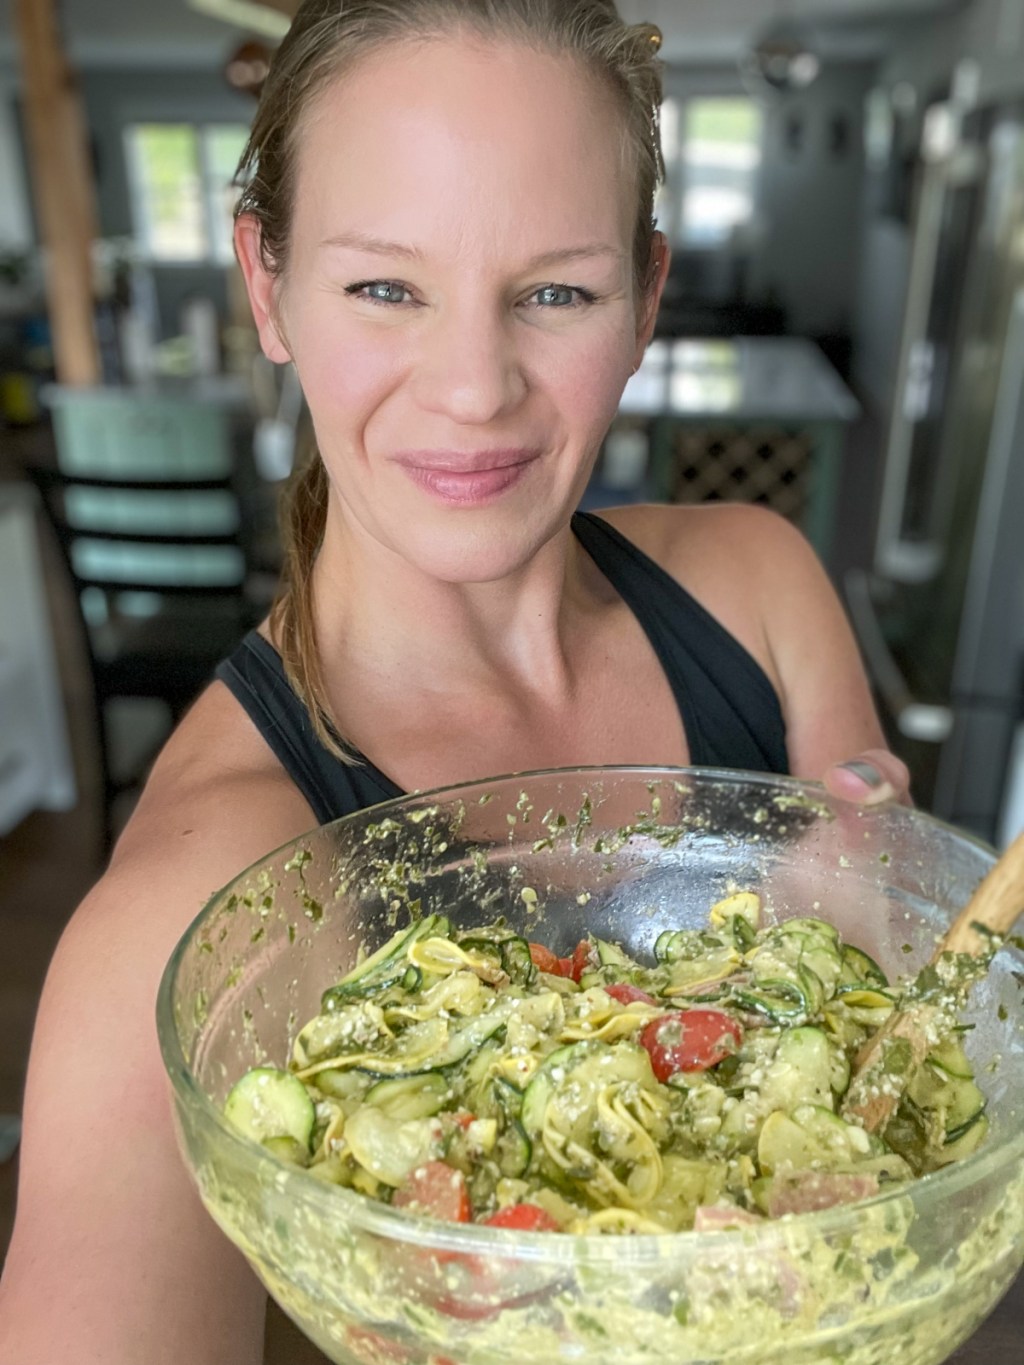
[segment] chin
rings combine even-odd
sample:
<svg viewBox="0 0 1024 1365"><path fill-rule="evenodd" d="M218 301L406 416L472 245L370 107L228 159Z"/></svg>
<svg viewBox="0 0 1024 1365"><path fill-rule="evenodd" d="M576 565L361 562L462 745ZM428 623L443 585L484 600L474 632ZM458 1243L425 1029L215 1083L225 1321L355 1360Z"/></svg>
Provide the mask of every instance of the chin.
<svg viewBox="0 0 1024 1365"><path fill-rule="evenodd" d="M569 523L572 511L566 510L563 516L552 518L550 514L542 518L498 516L474 517L473 524L458 525L457 519L445 518L443 524L431 526L421 522L401 539L397 547L404 560L425 574L439 581L455 584L495 583L511 576L528 566L541 548Z"/></svg>

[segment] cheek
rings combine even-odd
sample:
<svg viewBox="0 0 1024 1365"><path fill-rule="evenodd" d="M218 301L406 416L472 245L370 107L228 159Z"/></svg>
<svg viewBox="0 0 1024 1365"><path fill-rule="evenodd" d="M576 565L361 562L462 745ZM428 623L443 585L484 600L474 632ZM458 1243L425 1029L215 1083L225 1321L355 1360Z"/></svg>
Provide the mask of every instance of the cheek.
<svg viewBox="0 0 1024 1365"><path fill-rule="evenodd" d="M408 348L398 334L387 329L362 328L326 309L308 309L296 330L296 342L292 353L313 415L353 428L359 427L374 406L394 390L408 366Z"/></svg>
<svg viewBox="0 0 1024 1365"><path fill-rule="evenodd" d="M587 430L599 427L603 433L616 414L622 391L631 368L632 344L630 336L623 330L615 330L561 350L554 349L537 371L539 384L554 396L568 424Z"/></svg>

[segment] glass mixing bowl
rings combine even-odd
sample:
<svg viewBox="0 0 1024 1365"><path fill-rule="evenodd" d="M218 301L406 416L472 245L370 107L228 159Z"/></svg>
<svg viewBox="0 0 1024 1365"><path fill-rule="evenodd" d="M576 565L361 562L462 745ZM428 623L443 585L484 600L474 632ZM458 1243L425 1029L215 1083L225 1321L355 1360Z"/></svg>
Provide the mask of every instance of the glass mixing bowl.
<svg viewBox="0 0 1024 1365"><path fill-rule="evenodd" d="M522 1232L425 1220L315 1179L238 1136L219 1111L230 1086L250 1066L285 1063L297 1028L318 1012L321 992L353 965L360 945L372 950L417 912L444 911L459 925L484 924L498 917L563 954L589 929L646 958L663 928L704 925L710 905L736 887L760 892L770 918L812 914L829 920L894 976L919 966L991 863L992 852L963 834L901 806L861 810L831 800L818 785L726 771L616 768L554 771L492 780L394 801L327 825L259 862L210 901L174 953L160 989L158 1023L182 1150L206 1207L285 1310L332 1361L435 1365L520 1365L523 1360L720 1365L932 1365L947 1358L992 1308L1024 1262L1024 959L1007 947L972 997L967 1047L989 1099L990 1137L970 1159L869 1201L732 1231L630 1236L577 1236Z"/></svg>

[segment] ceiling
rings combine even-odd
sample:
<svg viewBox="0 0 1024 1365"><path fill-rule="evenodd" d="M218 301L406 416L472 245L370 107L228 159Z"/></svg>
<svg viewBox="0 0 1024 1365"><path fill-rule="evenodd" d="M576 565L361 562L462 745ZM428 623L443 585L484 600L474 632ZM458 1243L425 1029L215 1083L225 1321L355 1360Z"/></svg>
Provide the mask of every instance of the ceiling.
<svg viewBox="0 0 1024 1365"><path fill-rule="evenodd" d="M628 21L650 20L660 25L665 35L664 55L672 62L731 61L766 24L783 19L797 21L810 28L824 54L847 59L880 55L894 26L960 7L964 0L619 0L620 11ZM218 66L240 30L191 10L183 0L58 0L73 61L79 65ZM16 59L10 16L13 0L0 8L0 60L12 65Z"/></svg>

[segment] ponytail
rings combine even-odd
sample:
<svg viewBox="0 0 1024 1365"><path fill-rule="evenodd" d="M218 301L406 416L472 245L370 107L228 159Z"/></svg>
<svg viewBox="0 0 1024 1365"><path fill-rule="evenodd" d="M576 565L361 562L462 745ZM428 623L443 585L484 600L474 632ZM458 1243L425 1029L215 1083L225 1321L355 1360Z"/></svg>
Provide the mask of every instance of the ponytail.
<svg viewBox="0 0 1024 1365"><path fill-rule="evenodd" d="M314 593L314 568L326 531L329 483L325 467L314 442L306 462L293 476L282 505L282 535L284 546L283 581L270 613L271 638L281 657L288 682L306 708L317 739L338 759L350 765L358 761L342 740L333 721L317 644Z"/></svg>

